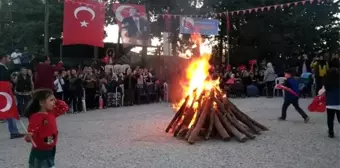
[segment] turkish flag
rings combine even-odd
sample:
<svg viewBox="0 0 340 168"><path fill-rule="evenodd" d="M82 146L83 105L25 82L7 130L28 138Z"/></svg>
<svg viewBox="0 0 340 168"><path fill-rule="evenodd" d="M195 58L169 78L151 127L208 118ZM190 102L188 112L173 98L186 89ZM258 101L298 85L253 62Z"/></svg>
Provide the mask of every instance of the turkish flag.
<svg viewBox="0 0 340 168"><path fill-rule="evenodd" d="M104 47L104 31L105 11L104 4L96 1L90 0L75 0L73 1L69 0L65 0L64 7L64 12L63 35L63 45L83 44L101 47Z"/></svg>
<svg viewBox="0 0 340 168"><path fill-rule="evenodd" d="M314 96L312 103L308 106L308 110L311 112L321 112L321 113L326 111L326 100L325 95L320 95L315 97Z"/></svg>
<svg viewBox="0 0 340 168"><path fill-rule="evenodd" d="M102 60L103 63L108 64L109 62L109 56L105 56Z"/></svg>
<svg viewBox="0 0 340 168"><path fill-rule="evenodd" d="M18 112L18 108L17 110L16 104L12 91L11 87L11 83L9 82L4 81L0 81L0 119L2 119L15 118L19 120L20 118Z"/></svg>

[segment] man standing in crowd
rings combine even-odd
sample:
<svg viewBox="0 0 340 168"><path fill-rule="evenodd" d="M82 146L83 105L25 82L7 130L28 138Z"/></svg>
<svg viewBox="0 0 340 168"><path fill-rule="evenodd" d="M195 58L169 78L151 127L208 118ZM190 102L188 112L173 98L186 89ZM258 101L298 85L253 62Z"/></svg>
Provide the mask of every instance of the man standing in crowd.
<svg viewBox="0 0 340 168"><path fill-rule="evenodd" d="M26 48L25 46L24 51L21 56L21 60L20 58L22 66L26 68L30 68L29 66L31 58L31 56L29 52L28 51L27 46Z"/></svg>
<svg viewBox="0 0 340 168"><path fill-rule="evenodd" d="M58 70L58 68L51 65L50 64L51 62L49 57L48 56L44 56L40 63L36 66L35 79L35 88L38 89L44 88L54 90L55 86L54 85L54 71Z"/></svg>
<svg viewBox="0 0 340 168"><path fill-rule="evenodd" d="M10 64L11 58L9 55L4 54L0 54L0 81L6 81L10 82L10 73L6 65ZM20 138L24 136L24 135L19 133L16 123L15 119L13 118L9 118L8 120L7 118L8 128L10 133L10 137L11 139Z"/></svg>
<svg viewBox="0 0 340 168"><path fill-rule="evenodd" d="M14 71L16 71L20 70L21 66L21 58L22 54L20 53L18 49L14 49L16 50L11 54L11 58L13 62L14 66Z"/></svg>
<svg viewBox="0 0 340 168"><path fill-rule="evenodd" d="M302 59L299 64L298 66L299 68L299 74L308 73L306 72L311 72L311 70L310 66L311 62L308 60L308 56L305 54L303 54Z"/></svg>

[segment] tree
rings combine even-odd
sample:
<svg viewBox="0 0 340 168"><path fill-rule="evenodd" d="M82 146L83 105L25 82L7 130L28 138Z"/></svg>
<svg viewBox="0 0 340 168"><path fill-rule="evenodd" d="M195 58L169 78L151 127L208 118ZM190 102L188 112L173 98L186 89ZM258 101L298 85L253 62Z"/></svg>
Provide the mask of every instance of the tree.
<svg viewBox="0 0 340 168"><path fill-rule="evenodd" d="M42 51L44 43L44 5L42 0L3 0L4 4L0 10L2 18L0 36L0 49L4 52L9 52L15 48L21 48L26 47L33 53ZM51 1L50 5L51 11L51 19L49 23L49 31L50 29L49 37L59 38L61 36L62 28L62 10L63 4L56 1Z"/></svg>
<svg viewBox="0 0 340 168"><path fill-rule="evenodd" d="M289 8L285 7L283 11L279 6L276 10L272 8L268 11L246 14L232 15L231 22L233 28L230 33L231 57L232 62L237 63L246 63L250 58L265 59L275 61L289 61L294 62L301 55L305 53L311 56L315 56L317 52L327 52L334 53L339 52L339 18L334 15L339 12L339 2L323 1L318 5L315 0L313 4L306 3L304 6L300 4L296 6L292 4ZM238 1L234 0L230 1L217 1L209 0L208 3L212 4L217 12L230 11L257 7L261 6L292 2L285 0L268 0Z"/></svg>
<svg viewBox="0 0 340 168"><path fill-rule="evenodd" d="M275 61L290 61L294 62L298 57L304 53L313 56L320 52L324 52L335 53L339 52L340 26L339 17L335 16L339 11L339 1L335 2L331 1L324 1L320 4L315 0L312 5L308 2L304 5L285 7L283 11L279 6L276 10L272 8L263 12L259 11L255 13L234 15L230 17L232 28L229 33L230 53L230 58L232 63L246 63L250 59L265 59ZM17 48L27 47L33 52L41 51L43 47L44 21L44 5L42 0L2 0L0 11L0 50L4 50L8 52L12 49ZM154 14L164 14L166 9L170 8L170 14L183 15L201 15L207 17L215 17L215 13L238 10L282 3L293 2L293 0L193 0L186 1L179 0L121 0L120 3L144 4L146 6L149 16L154 18ZM62 32L63 10L63 4L55 0L50 0L50 7L49 38L59 38ZM174 47L174 51L179 51L185 44L190 45L187 40L188 36L184 34L184 38L179 38L179 17L171 19L172 42ZM160 37L164 29L165 23L163 17L158 17L155 21L151 22L151 26L150 37ZM220 40L220 48L227 42L226 33L226 15L216 18L221 20L220 33L216 38ZM107 0L106 5L106 24L111 24L115 23L114 15L112 11L112 4L115 0Z"/></svg>

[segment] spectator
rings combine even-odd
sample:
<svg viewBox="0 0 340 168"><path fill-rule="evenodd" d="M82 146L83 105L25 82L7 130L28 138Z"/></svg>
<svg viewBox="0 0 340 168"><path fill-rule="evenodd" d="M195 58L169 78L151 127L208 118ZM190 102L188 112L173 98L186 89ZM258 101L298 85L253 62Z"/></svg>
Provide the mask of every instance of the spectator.
<svg viewBox="0 0 340 168"><path fill-rule="evenodd" d="M24 66L22 69L21 67L21 71L17 78L15 90L17 100L17 104L19 112L21 116L24 116L25 109L27 104L31 97L32 92L33 90L31 77L27 74L27 70Z"/></svg>
<svg viewBox="0 0 340 168"><path fill-rule="evenodd" d="M64 84L62 85L63 93L63 97L62 101L63 99L69 106L70 104L69 95L70 97L69 90L69 83L70 71L62 70L61 72L61 76L64 81Z"/></svg>
<svg viewBox="0 0 340 168"><path fill-rule="evenodd" d="M77 76L77 72L76 69L72 69L70 74L69 77L69 88L68 86L69 96L70 104L71 104L73 108L73 112L79 112L83 111L82 106L82 83L81 79Z"/></svg>
<svg viewBox="0 0 340 168"><path fill-rule="evenodd" d="M20 60L23 67L29 68L30 61L31 59L31 55L28 51L27 47L25 47L24 50L24 52L23 52L21 57Z"/></svg>
<svg viewBox="0 0 340 168"><path fill-rule="evenodd" d="M327 75L325 79L325 86L324 84L326 100L327 115L328 135L330 138L334 138L334 119L337 115L337 119L340 124L340 76L339 69L335 68L330 68Z"/></svg>
<svg viewBox="0 0 340 168"><path fill-rule="evenodd" d="M308 60L308 56L305 54L303 54L302 59L299 64L298 67L299 68L298 72L300 75L304 73L311 72L310 66L308 65L310 65L310 61Z"/></svg>
<svg viewBox="0 0 340 168"><path fill-rule="evenodd" d="M329 66L331 67L340 68L340 56L338 55L333 55L333 56L330 62Z"/></svg>
<svg viewBox="0 0 340 168"><path fill-rule="evenodd" d="M125 76L124 83L124 88L126 101L128 105L133 105L135 100L135 86L136 88L137 81L135 77L136 76L133 76L131 69L128 69L127 71L127 75Z"/></svg>
<svg viewBox="0 0 340 168"><path fill-rule="evenodd" d="M268 62L267 65L267 67L264 73L264 76L263 81L264 81L267 88L267 96L268 98L272 98L273 96L273 89L275 81L276 77L277 79L277 74L275 72L273 68L272 63Z"/></svg>
<svg viewBox="0 0 340 168"><path fill-rule="evenodd" d="M6 65L8 65L11 61L11 59L9 55L4 55L0 53L0 81L10 82L11 79L9 71ZM14 118L10 118L8 119L7 119L9 134L10 132L10 138L13 139L17 138L21 138L25 135L19 133L16 123L16 121Z"/></svg>
<svg viewBox="0 0 340 168"><path fill-rule="evenodd" d="M32 90L34 90L34 77L33 73L31 69L27 69L27 73L29 76L31 80L32 86Z"/></svg>
<svg viewBox="0 0 340 168"><path fill-rule="evenodd" d="M61 75L61 74L58 73L58 71L55 71L55 78L54 82L55 90L54 88L55 96L56 98L60 100L63 100L63 91L64 93L63 87L65 83L64 84L64 80Z"/></svg>
<svg viewBox="0 0 340 168"><path fill-rule="evenodd" d="M21 58L22 54L20 53L18 49L15 49L13 53L11 54L11 58L13 62L14 66L14 71L16 71L20 70L21 66Z"/></svg>
<svg viewBox="0 0 340 168"><path fill-rule="evenodd" d="M322 88L323 84L324 77L325 77L329 67L327 62L328 61L324 60L323 56L321 56L318 58L317 56L311 64L311 68L314 70L315 76L316 90L320 90Z"/></svg>
<svg viewBox="0 0 340 168"><path fill-rule="evenodd" d="M41 61L36 67L35 78L35 88L38 89L44 88L54 90L55 88L54 82L55 80L54 72L57 71L59 71L59 69L51 65L50 64L50 59L48 56L44 56L42 59L42 63Z"/></svg>
<svg viewBox="0 0 340 168"><path fill-rule="evenodd" d="M95 108L95 97L97 85L97 77L93 72L92 68L90 67L87 68L87 73L85 74L85 78L84 85L86 97L86 108L87 106L90 110Z"/></svg>

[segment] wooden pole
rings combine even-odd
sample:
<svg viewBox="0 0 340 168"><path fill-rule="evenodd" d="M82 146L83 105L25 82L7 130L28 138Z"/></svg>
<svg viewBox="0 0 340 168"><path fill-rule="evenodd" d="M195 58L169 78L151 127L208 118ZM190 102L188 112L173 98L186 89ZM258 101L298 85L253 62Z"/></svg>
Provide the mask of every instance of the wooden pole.
<svg viewBox="0 0 340 168"><path fill-rule="evenodd" d="M25 131L27 135L28 133L27 129L25 125L22 121L23 120L19 120L19 122L20 122L23 129L25 130ZM32 147L37 147L36 144L33 139L31 139L31 144L34 146Z"/></svg>

